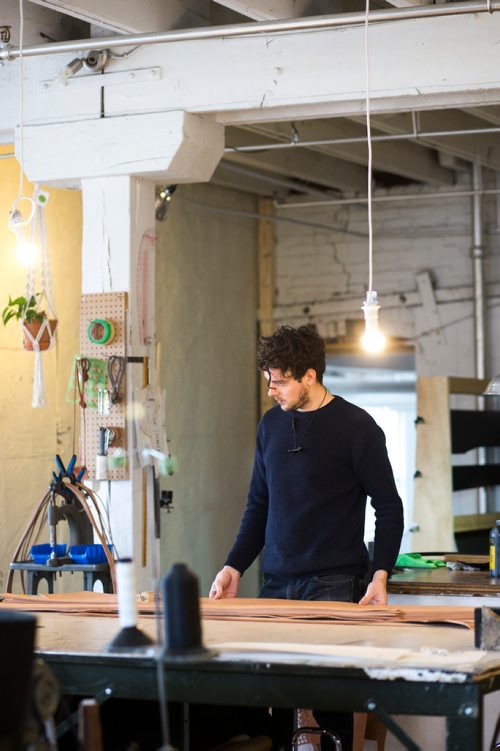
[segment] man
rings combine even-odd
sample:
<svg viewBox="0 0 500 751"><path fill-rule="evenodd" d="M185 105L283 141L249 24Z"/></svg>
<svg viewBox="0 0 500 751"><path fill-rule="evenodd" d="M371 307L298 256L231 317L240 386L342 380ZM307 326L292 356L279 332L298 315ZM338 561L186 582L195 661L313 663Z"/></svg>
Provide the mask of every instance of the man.
<svg viewBox="0 0 500 751"><path fill-rule="evenodd" d="M264 415L259 424L254 464L247 505L236 540L221 571L217 574L210 591L211 598L236 597L241 576L264 547L262 566L264 579L260 597L314 600L357 601L361 584L369 570L368 553L363 541L366 499L369 495L377 517L371 578L364 595L359 601L361 605L387 603L387 579L397 557L403 529L403 513L386 450L384 434L368 413L338 396L331 395L322 382L325 369L325 348L323 340L311 326L291 327L282 325L272 336L260 338L257 351L257 364L268 380L269 393L278 404ZM320 725L330 727L341 736L344 751L349 751L352 744L352 715L316 712Z"/></svg>

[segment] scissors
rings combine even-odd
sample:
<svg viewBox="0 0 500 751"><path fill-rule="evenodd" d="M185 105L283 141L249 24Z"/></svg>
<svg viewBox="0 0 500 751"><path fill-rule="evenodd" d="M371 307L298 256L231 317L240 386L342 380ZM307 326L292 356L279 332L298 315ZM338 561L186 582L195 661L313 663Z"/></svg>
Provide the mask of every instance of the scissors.
<svg viewBox="0 0 500 751"><path fill-rule="evenodd" d="M85 409L87 405L85 401L85 383L89 380L90 360L84 356L76 360L77 379L78 389L80 399L79 403L81 408Z"/></svg>

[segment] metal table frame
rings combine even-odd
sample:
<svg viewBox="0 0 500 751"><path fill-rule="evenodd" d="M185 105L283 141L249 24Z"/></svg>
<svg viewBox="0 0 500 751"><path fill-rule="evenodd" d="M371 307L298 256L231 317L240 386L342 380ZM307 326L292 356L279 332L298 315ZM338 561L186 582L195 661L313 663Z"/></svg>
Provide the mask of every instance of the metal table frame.
<svg viewBox="0 0 500 751"><path fill-rule="evenodd" d="M327 666L292 665L260 661L236 662L219 659L197 663L165 662L165 676L168 701L172 702L212 704L285 707L314 706L319 709L333 709L347 711L367 711L374 708L389 714L441 716L446 717L446 751L482 751L483 699L485 694L500 689L500 675L497 671L475 675L467 675L463 682L447 682L427 680L371 679L363 669ZM80 653L42 652L38 653L49 665L55 674L65 695L95 696L110 687L114 697L141 700L157 700L158 694L156 661L150 657Z"/></svg>

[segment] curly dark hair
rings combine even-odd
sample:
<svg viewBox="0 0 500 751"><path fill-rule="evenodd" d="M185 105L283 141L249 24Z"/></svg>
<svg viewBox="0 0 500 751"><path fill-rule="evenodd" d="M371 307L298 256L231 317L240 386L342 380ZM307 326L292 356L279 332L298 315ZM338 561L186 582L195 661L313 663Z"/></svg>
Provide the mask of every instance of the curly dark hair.
<svg viewBox="0 0 500 751"><path fill-rule="evenodd" d="M308 369L315 369L318 383L322 383L324 371L326 366L325 359L325 344L313 325L304 325L297 328L285 325L279 327L272 335L260 338L257 347L257 366L264 371L268 371L272 368L279 369L284 374L290 372L295 379L300 380Z"/></svg>

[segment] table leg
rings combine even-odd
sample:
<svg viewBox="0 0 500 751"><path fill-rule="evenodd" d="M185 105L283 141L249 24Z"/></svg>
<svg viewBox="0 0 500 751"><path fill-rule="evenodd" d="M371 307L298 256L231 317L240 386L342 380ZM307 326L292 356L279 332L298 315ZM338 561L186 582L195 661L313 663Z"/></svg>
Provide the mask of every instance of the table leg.
<svg viewBox="0 0 500 751"><path fill-rule="evenodd" d="M446 722L446 751L463 751L465 748L468 751L481 751L483 747L482 744L482 714L479 710L475 716L467 717L447 717Z"/></svg>

